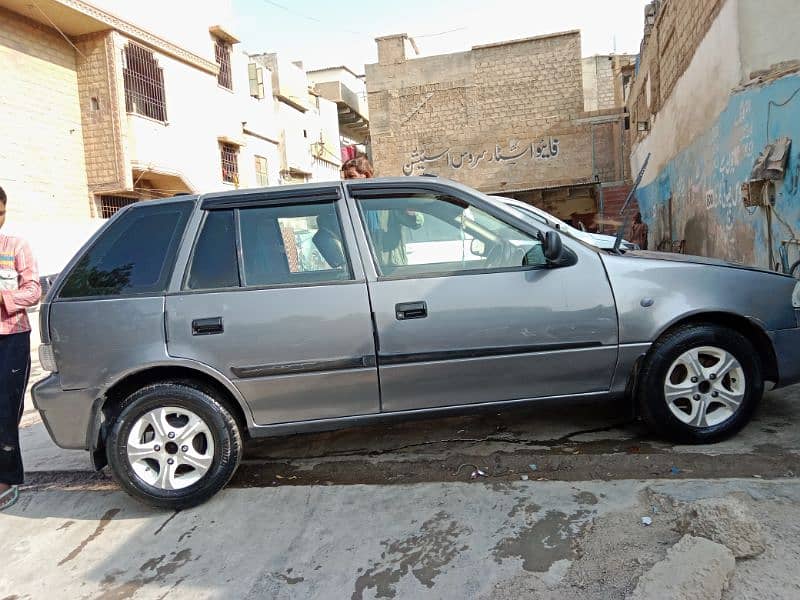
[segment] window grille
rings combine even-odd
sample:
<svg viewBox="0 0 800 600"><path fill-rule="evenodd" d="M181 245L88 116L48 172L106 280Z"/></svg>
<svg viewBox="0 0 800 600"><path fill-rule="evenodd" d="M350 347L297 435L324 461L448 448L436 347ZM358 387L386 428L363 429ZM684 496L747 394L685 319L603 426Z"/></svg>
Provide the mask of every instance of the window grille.
<svg viewBox="0 0 800 600"><path fill-rule="evenodd" d="M216 37L215 42L215 54L216 62L219 66L218 81L219 85L231 90L233 90L231 62L231 46L226 42Z"/></svg>
<svg viewBox="0 0 800 600"><path fill-rule="evenodd" d="M237 155L238 149L236 145L228 143L221 143L220 145L222 169L222 178L224 182L238 184L239 179L238 168L238 157Z"/></svg>
<svg viewBox="0 0 800 600"><path fill-rule="evenodd" d="M124 207L137 202L137 199L123 196L102 195L99 196L100 206L100 216L103 218L109 218Z"/></svg>
<svg viewBox="0 0 800 600"><path fill-rule="evenodd" d="M127 112L138 114L163 122L167 121L163 70L152 52L136 44L128 43L122 51L125 96Z"/></svg>

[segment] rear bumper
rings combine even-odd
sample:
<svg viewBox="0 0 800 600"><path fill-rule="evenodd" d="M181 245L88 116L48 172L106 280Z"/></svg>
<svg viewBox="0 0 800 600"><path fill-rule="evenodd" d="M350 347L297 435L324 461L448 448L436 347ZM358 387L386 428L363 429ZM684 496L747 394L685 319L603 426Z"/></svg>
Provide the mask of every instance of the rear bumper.
<svg viewBox="0 0 800 600"><path fill-rule="evenodd" d="M776 387L782 387L798 383L800 383L800 328L794 328L769 332L769 335L772 341L777 361L778 373L778 382Z"/></svg>
<svg viewBox="0 0 800 600"><path fill-rule="evenodd" d="M38 409L50 436L59 447L67 449L90 449L88 441L93 411L93 406L98 394L98 390L92 389L66 391L61 388L59 374L53 374L34 385L32 389L33 405Z"/></svg>

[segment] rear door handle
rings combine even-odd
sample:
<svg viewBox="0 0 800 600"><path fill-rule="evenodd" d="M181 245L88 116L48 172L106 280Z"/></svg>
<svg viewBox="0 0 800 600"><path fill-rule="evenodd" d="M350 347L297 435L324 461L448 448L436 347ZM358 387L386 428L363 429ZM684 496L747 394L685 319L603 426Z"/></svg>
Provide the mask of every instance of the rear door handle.
<svg viewBox="0 0 800 600"><path fill-rule="evenodd" d="M222 317L214 317L210 318L196 319L192 321L192 335L196 336L201 335L207 335L220 334L224 332L223 322Z"/></svg>
<svg viewBox="0 0 800 600"><path fill-rule="evenodd" d="M395 311L397 320L419 319L424 318L428 315L426 302L422 301L415 302L401 303L395 305Z"/></svg>

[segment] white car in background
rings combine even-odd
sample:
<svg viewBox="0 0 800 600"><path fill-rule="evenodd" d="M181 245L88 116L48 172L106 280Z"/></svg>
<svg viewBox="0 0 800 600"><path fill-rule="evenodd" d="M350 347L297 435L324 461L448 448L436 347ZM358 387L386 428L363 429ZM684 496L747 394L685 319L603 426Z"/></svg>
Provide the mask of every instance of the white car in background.
<svg viewBox="0 0 800 600"><path fill-rule="evenodd" d="M556 217L538 208L524 202L515 199L499 196L490 196L511 207L526 216L564 232L577 239L601 249L613 249L616 241L615 236L583 231L572 226L562 221ZM623 239L620 245L623 250L636 250L640 249L638 245Z"/></svg>

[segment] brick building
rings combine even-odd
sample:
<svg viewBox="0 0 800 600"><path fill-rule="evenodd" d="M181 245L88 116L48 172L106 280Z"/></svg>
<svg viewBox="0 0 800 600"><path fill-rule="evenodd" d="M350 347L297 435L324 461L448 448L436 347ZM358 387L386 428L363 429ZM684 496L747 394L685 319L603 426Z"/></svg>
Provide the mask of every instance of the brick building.
<svg viewBox="0 0 800 600"><path fill-rule="evenodd" d="M638 170L649 153L650 161L637 196L645 219L649 226L651 246L682 248L687 252L781 269L800 259L800 57L796 31L800 30L800 4L793 0L659 0L646 6L641 57L628 99L632 134L631 169ZM787 149L779 161L773 153L778 169L765 176L754 168L760 153Z"/></svg>
<svg viewBox="0 0 800 600"><path fill-rule="evenodd" d="M256 68L265 70L272 76L268 84L273 98L275 115L279 125L280 147L280 178L278 184L304 183L309 181L338 179L341 162L339 147L339 123L336 103L322 97L311 82L301 63L291 61L274 53L249 55Z"/></svg>
<svg viewBox="0 0 800 600"><path fill-rule="evenodd" d="M584 110L589 111L616 109L625 105L627 100L626 94L634 74L636 55L596 55L582 59L582 76L584 96Z"/></svg>
<svg viewBox="0 0 800 600"><path fill-rule="evenodd" d="M189 12L182 3L164 3L157 0L93 0L91 4L82 0L0 0L0 73L2 77L0 123L0 185L10 194L8 231L26 236L31 241L44 273L57 272L94 230L120 207L136 201L189 193L296 182L287 165L287 150L303 158L304 180L338 178L338 121L336 104L315 96L301 70L300 87L302 118L288 120L279 108L278 74L256 63L239 47L237 38L222 24L230 17L229 1L196 1Z"/></svg>
<svg viewBox="0 0 800 600"><path fill-rule="evenodd" d="M435 173L470 185L485 192L515 197L535 204L567 220L579 220L591 227L614 222L604 209L606 191L615 196L629 177L622 101L602 110L586 111L579 31L567 32L474 47L470 51L415 59L406 58L406 34L377 38L379 63L366 66L372 152L378 175ZM622 61L616 70L618 86L622 88ZM600 82L600 87L614 79L613 68L608 79ZM621 92L612 91L612 98L621 97Z"/></svg>

